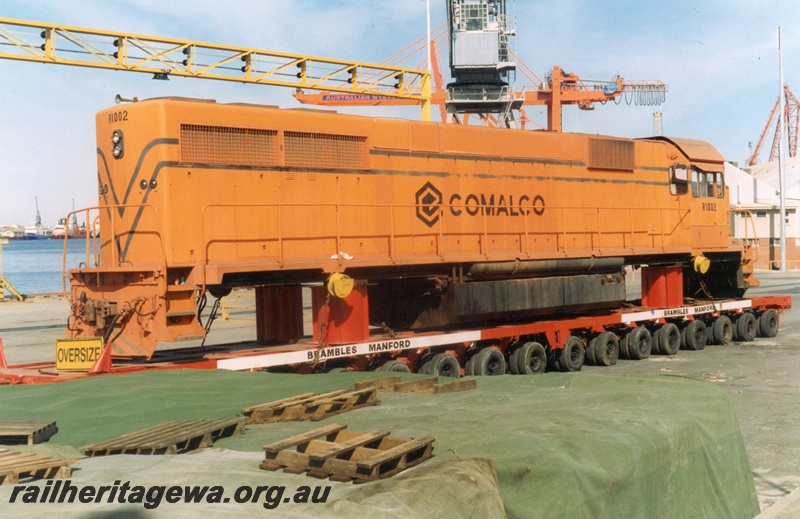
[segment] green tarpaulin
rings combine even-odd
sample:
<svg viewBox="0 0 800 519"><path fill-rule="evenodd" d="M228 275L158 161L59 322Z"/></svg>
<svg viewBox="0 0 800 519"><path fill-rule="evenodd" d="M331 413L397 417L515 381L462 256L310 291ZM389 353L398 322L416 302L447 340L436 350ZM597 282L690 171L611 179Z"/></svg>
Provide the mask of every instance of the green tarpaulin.
<svg viewBox="0 0 800 519"><path fill-rule="evenodd" d="M489 517L642 518L667 517L752 518L758 513L758 501L738 425L727 395L712 384L674 376L624 376L580 373L478 378L478 390L438 395L380 393L382 403L320 421L249 425L245 435L223 439L203 453L168 456L113 456L80 460L72 477L73 484L110 485L119 480L141 485L223 485L231 493L238 485L332 486L327 504L283 503L271 512L276 516L399 517ZM29 449L78 455L76 448L166 421L236 416L241 408L303 393L352 388L355 381L379 376L375 373L300 375L214 371L162 371L46 385L0 387L0 420L56 420L60 431L46 444ZM263 445L331 423L347 424L350 430L363 432L386 428L398 438L434 436L434 458L402 474L379 482L353 485L258 469ZM27 505L8 502L12 485L0 488L0 515L36 517L53 511L81 514L112 511L169 517L206 513L232 516L265 515L261 504L162 504L154 511L135 505L99 503L63 505Z"/></svg>

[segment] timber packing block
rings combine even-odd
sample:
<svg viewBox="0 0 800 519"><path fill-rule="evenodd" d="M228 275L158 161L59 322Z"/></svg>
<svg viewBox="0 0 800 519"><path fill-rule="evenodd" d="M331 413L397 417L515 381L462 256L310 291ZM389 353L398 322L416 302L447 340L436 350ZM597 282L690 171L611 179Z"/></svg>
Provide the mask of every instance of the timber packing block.
<svg viewBox="0 0 800 519"><path fill-rule="evenodd" d="M380 391L394 391L393 386L401 382L401 376L388 376L356 382L354 386L355 390L357 390L369 387L374 387Z"/></svg>
<svg viewBox="0 0 800 519"><path fill-rule="evenodd" d="M59 431L55 421L0 421L0 444L6 445L19 444L25 444L29 445L43 443Z"/></svg>
<svg viewBox="0 0 800 519"><path fill-rule="evenodd" d="M333 481L361 483L389 477L431 458L434 438L428 437L413 439L403 439L390 437L390 431L380 430L364 433L346 430L347 426L339 424L330 425L272 443L263 447L266 460L259 465L264 470L275 470L282 469L289 473L301 473L306 472L308 476L319 478L329 478Z"/></svg>
<svg viewBox="0 0 800 519"><path fill-rule="evenodd" d="M72 471L70 466L78 461L51 457L29 452L25 453L6 449L0 449L0 485L18 484L21 477L44 478L50 479L57 478L70 478Z"/></svg>
<svg viewBox="0 0 800 519"><path fill-rule="evenodd" d="M451 382L438 383L438 377L431 377L404 382L400 382L400 377L396 376L391 376L357 382L355 385L356 389L368 387L374 387L381 391L389 391L407 393L430 394L442 394L477 389L477 378L463 378L455 380Z"/></svg>
<svg viewBox="0 0 800 519"><path fill-rule="evenodd" d="M244 434L244 424L247 418L241 417L236 418L180 421L168 422L91 445L85 446L80 448L88 457L118 454L178 454L201 448L211 447L216 440L233 435Z"/></svg>
<svg viewBox="0 0 800 519"><path fill-rule="evenodd" d="M318 421L331 416L368 406L376 405L380 403L377 397L377 388L370 387L351 391L340 390L319 395L312 393L307 393L284 399L242 409L241 413L247 417L247 424L265 423L287 421L300 421L307 420Z"/></svg>

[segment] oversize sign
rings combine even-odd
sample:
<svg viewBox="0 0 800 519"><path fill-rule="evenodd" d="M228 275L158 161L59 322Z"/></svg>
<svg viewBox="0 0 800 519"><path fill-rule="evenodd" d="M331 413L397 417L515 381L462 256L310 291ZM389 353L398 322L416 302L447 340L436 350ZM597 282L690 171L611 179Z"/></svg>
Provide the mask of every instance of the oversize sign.
<svg viewBox="0 0 800 519"><path fill-rule="evenodd" d="M61 339L56 341L56 369L62 371L89 371L100 356L103 346L101 338L82 338L80 339Z"/></svg>

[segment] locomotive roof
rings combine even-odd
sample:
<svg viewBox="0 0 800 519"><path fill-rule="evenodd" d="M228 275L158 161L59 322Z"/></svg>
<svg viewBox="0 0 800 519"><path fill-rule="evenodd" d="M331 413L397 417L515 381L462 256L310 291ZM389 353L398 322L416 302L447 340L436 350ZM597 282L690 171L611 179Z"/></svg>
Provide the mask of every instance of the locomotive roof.
<svg viewBox="0 0 800 519"><path fill-rule="evenodd" d="M714 146L705 141L693 139L660 136L652 138L655 140L660 140L669 142L676 146L690 161L696 164L706 171L713 171L722 172L724 168L725 159Z"/></svg>
<svg viewBox="0 0 800 519"><path fill-rule="evenodd" d="M725 159L712 145L705 141L685 138L660 136L639 139L646 140L666 141L677 147L685 156L688 160L705 170L723 172ZM286 110L320 113L330 115L337 115L349 117L359 117L358 115L346 114L340 114L334 110L307 108L288 108L282 109L278 106L250 103L220 103L219 106L246 107ZM182 102L217 103L211 99L200 99L181 97L157 97L133 102ZM615 139L616 137L603 135L598 137ZM580 134L569 132L573 135Z"/></svg>

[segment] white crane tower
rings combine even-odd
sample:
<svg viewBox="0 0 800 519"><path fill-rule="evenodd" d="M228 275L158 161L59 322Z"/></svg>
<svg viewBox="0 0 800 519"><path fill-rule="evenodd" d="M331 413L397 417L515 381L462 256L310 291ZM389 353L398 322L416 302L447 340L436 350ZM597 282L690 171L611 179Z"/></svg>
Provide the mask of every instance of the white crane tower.
<svg viewBox="0 0 800 519"><path fill-rule="evenodd" d="M448 121L459 120L461 114L474 113L482 116L491 115L497 118L501 126L515 127L513 110L520 108L524 102L524 92L516 93L510 83L516 70L516 64L509 59L509 38L515 36L516 31L508 27L509 18L506 0L448 0L448 21L450 40L450 65L453 82L447 86L447 105Z"/></svg>

